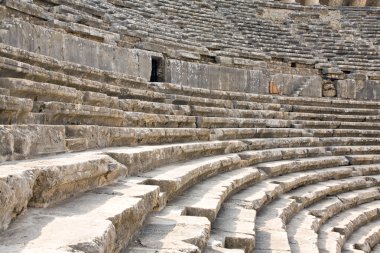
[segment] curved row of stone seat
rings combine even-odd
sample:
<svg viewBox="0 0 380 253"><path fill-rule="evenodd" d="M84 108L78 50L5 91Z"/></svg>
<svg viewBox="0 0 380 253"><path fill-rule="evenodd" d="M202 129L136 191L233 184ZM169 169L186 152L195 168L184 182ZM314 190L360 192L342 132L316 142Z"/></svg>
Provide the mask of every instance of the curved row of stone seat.
<svg viewBox="0 0 380 253"><path fill-rule="evenodd" d="M318 243L322 250L333 247L341 251L344 244L354 231L358 229L364 225L378 218L379 216L378 201L377 201L373 203L364 204L357 207L352 210L343 212L335 217L334 217L321 227Z"/></svg>
<svg viewBox="0 0 380 253"><path fill-rule="evenodd" d="M231 106L231 102L227 102L224 100L237 100L241 102L245 101L252 102L279 103L283 105L287 108L286 104L297 105L303 105L325 107L364 108L373 109L378 108L378 102L372 102L341 100L280 97L268 95L260 95L237 92L213 91L206 89L192 88L172 84L152 85L147 86L145 80L133 78L122 74L117 74L81 65L58 61L52 58L12 47L0 43L1 55L2 69L6 70L9 77L23 77L28 79L76 88L77 90L98 92L107 94L109 96L118 96L122 95L126 98L131 98L142 99L150 101L164 101L166 97L161 93L166 93L187 96L187 97L177 96L183 104L189 100L188 96L196 96L206 98L221 99L219 105L223 104ZM259 104L245 105L242 102L240 108L260 108ZM153 89L152 91L145 93L138 89L148 90ZM271 108L276 109L278 105L269 106L265 108ZM298 109L301 113L307 111ZM113 85L106 84L110 81ZM14 67L19 65L19 69Z"/></svg>
<svg viewBox="0 0 380 253"><path fill-rule="evenodd" d="M378 233L379 233L379 222L380 221L376 220L375 221L371 221L371 223L365 225L358 229L353 233L345 244L342 251L345 252L356 252L354 251L363 252L371 252L374 247L378 245L380 241Z"/></svg>
<svg viewBox="0 0 380 253"><path fill-rule="evenodd" d="M179 186L179 188L175 188L175 190L179 190L183 188L184 187L186 187L188 183L185 182L191 182L191 179L190 181L186 180L188 181L184 180L186 181L182 181L182 186ZM200 166L203 168L202 166L202 162L201 160ZM153 180L151 179L147 181L153 182ZM221 166L218 162L216 163L220 165L216 165L218 166ZM59 184L55 183L57 187L58 185L59 187ZM170 194L168 194L169 196L170 198ZM113 170L111 167L112 172ZM69 191L68 196L70 193ZM107 171L106 175L108 173ZM161 176L159 175L158 175L159 177ZM49 194L49 193L47 194L48 196ZM55 174L54 177L55 179ZM69 189L70 191L70 186ZM237 156L236 158L238 158ZM203 161L205 162L207 161ZM227 164L229 164L228 162ZM28 166L30 166L29 164ZM112 167L114 166L110 166ZM85 172L84 174L86 174ZM41 178L40 180L42 180ZM87 178L86 180L88 180ZM157 180L156 178L155 180ZM21 209L23 209L22 207ZM289 145L289 144L288 143L288 145ZM235 158L234 157L234 159L235 159ZM49 160L49 159L48 158L48 160ZM54 160L54 159L53 158L53 160ZM208 163L206 163L206 164L207 164ZM38 166L37 165L37 167L38 167ZM54 166L53 167L54 169ZM110 168L109 167L109 169L110 169ZM116 169L116 171L117 171L117 170ZM160 173L159 172L159 174L160 174ZM211 174L212 174L212 173L211 172ZM42 176L42 178L43 178L43 177ZM90 179L91 179L91 178L90 177ZM112 178L111 177L111 179L112 179ZM159 180L159 179L158 178L158 180ZM155 183L156 183L156 182L155 181ZM168 188L169 190L169 187ZM85 188L84 187L84 189L85 189ZM54 193L54 190L53 191ZM50 194L51 194L52 193L50 193Z"/></svg>
<svg viewBox="0 0 380 253"><path fill-rule="evenodd" d="M237 176L234 171L232 172L228 172L215 177L210 181L206 180L205 182L195 186L175 200L173 204L166 208L161 213L156 215L161 219L169 219L173 216L180 216L185 213L189 212L189 215L194 215L205 216L213 220L220 207L221 203L229 194L233 192L246 183L246 181L242 180L235 184L235 188L222 188L228 191L224 194L215 192L213 193L214 188L208 188L207 186L214 183L208 183L223 178L228 178L229 174ZM151 231L151 225L154 226L149 220L146 230L144 228L137 240L141 243L140 246L134 245L131 250L133 252L140 252L143 248L146 250L169 249L166 247L173 247L172 249L180 250L172 242L170 233L163 235L161 235L163 248L157 248L161 244L157 243L151 243L148 238L157 238L156 237L156 229L161 233L166 232L157 227ZM239 171L243 173L240 176L244 175L243 171L246 170L249 175L251 175L250 180L256 181L261 177L259 173L251 168L244 168ZM325 166L330 163L326 162L325 165L319 163L323 160L322 158L318 160L320 168ZM199 247L204 246L204 237L201 245L195 244ZM223 219L224 223L223 228L229 227L225 225L227 221ZM216 189L220 187L221 182L216 184ZM311 167L308 169L317 168L310 164L309 164ZM193 236L193 234L189 235L185 235L182 237ZM155 234L151 237L149 237L150 233ZM334 162L329 164L333 166L334 166ZM196 193L198 189L199 195ZM347 159L345 164L348 164ZM186 209L182 206L185 205ZM252 249L252 243L250 247ZM206 192L211 192L207 194Z"/></svg>
<svg viewBox="0 0 380 253"><path fill-rule="evenodd" d="M286 148L301 147L291 151L297 154L311 155L325 150L323 146L340 145L361 145L366 144L370 146L354 148L349 146L331 149L335 153L343 153L348 152L363 153L367 152L376 153L380 151L374 145L380 141L375 138L346 138L336 139L325 138L321 139L308 137L299 138L257 139L200 142L194 143L170 144L154 146L146 146L131 148L114 148L101 151L94 151L26 161L7 163L0 166L4 181L13 178L11 182L5 184L6 192L10 199L19 191L23 192L23 198L13 199L15 206L20 206L20 210L24 209L26 205L39 206L44 206L66 198L79 191L84 191L112 181L127 174L132 175L138 175L145 171L149 182L156 182L166 177L164 171L179 167L174 166L150 172L153 168L162 166L170 162L185 161L190 164L195 163L188 160L203 157L199 162L200 169L205 164L216 163L214 164L226 163L229 167L243 159L248 163L265 159L285 159L294 153L286 154ZM169 181L159 183L169 196L183 188L186 183L181 184L178 188ZM191 176L194 166L189 166L190 171L183 170L183 177L186 182L186 177ZM285 148L285 150L273 150L272 157L268 157L268 148ZM316 146L314 151L301 148L303 146ZM23 185L25 189L15 190L15 185ZM220 155L214 161L206 156ZM227 155L242 151L238 155L233 156ZM6 224L13 216L8 214ZM125 165L128 169L118 164L115 160ZM73 177L68 177L69 170ZM80 170L80 175L75 171ZM172 173L177 174L176 169ZM9 204L7 208L13 205ZM14 209L10 208L8 212ZM47 164L43 166L39 164Z"/></svg>
<svg viewBox="0 0 380 253"><path fill-rule="evenodd" d="M377 181L369 182L367 177L363 177L359 180L354 178L342 181L341 178L352 177L359 176L360 167L369 167L365 165L354 168L350 166L327 169L321 169L291 174L274 178L269 178L267 184L262 184L258 187L254 186L231 198L233 200L226 202L233 204L239 203L247 208L262 208L263 204L275 198L275 201L259 211L258 220L256 227L257 248L259 252L267 250L277 250L282 251L291 250L288 243L288 235L290 244L294 252L320 252L312 245L316 238L312 237L314 224L310 220L306 220L307 224L301 223L299 219L289 225L290 232L287 236L284 225L281 229L280 223L286 222L296 213L303 209L303 205L308 205L323 198L324 194L332 195L334 191L350 191L357 187L371 187ZM359 191L356 198L352 197L353 193L348 194L354 201L358 202L358 198L363 200L367 198L369 201L379 197L379 192L378 187L368 191L367 196L364 191ZM364 168L365 175L378 174L378 166L374 168ZM319 194L314 184L333 179L341 179L320 184ZM294 231L291 230L297 230L300 234L294 239ZM260 200L260 192L265 196L265 200ZM288 191L299 187L301 188L284 195ZM296 192L302 193L299 197L295 197ZM299 244L295 244L295 239L300 239ZM276 205L278 212L274 211ZM351 185L349 182L357 182ZM347 208L351 205L347 202ZM306 245L301 245L307 241ZM301 251L297 248L301 246ZM309 235L306 239L305 234ZM295 198L296 202L291 199ZM276 200L280 195L280 199ZM279 220L271 220L274 218ZM310 186L303 187L309 184ZM341 204L343 202L337 201Z"/></svg>
<svg viewBox="0 0 380 253"><path fill-rule="evenodd" d="M323 224L324 224L331 218L340 213L355 207L359 205L373 201L378 198L378 187L370 188L352 191L323 199L297 213L287 226L287 230L289 234L290 247L297 252L307 249L311 249L315 252L318 252L318 232ZM359 170L364 167L363 175L377 174L377 165L375 164L370 166L366 165L358 167ZM308 237L308 241L302 236L307 233Z"/></svg>
<svg viewBox="0 0 380 253"><path fill-rule="evenodd" d="M4 3L6 7L46 21L52 28L62 29L71 34L113 45L136 47L169 54L175 57L182 56L187 58L200 60L201 54L213 57L218 55L232 57L238 57L260 59L271 59L311 65L318 63L337 66L346 71L365 70L379 71L378 53L375 47L370 43L377 45L376 31L362 22L355 22L355 17L366 16L360 9L339 10L345 22L355 24L355 29L349 28L335 29L319 15L308 15L314 17L315 24L308 25L309 35L303 36L304 27L300 26L296 23L281 23L262 16L263 8L284 9L298 15L300 11L307 15L305 7L262 1L252 3L242 0L232 5L225 1L202 1L198 3L192 3L173 1L159 1L155 2L143 1L125 2L116 0L110 1L97 1L98 9L94 8L92 1L82 1L78 4L74 1L61 0L37 1L24 2L17 0L9 0ZM345 38L348 33L363 39L351 41ZM316 55L313 51L313 45L317 45L322 54ZM309 7L316 11L323 13L327 9L320 7ZM339 47L334 47L334 42L338 40L340 46L351 53L350 55ZM319 36L325 37L325 42L318 41ZM174 47L179 53L172 53ZM338 38L328 42L331 37Z"/></svg>

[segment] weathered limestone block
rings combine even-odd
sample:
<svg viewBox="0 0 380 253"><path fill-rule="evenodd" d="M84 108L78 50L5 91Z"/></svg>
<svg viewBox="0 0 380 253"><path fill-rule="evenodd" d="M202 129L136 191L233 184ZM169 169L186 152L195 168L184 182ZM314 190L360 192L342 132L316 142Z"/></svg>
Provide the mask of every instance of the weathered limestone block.
<svg viewBox="0 0 380 253"><path fill-rule="evenodd" d="M65 130L64 126L25 125L4 126L0 126L0 161L26 159L35 156L46 154L53 154L66 151L64 147Z"/></svg>
<svg viewBox="0 0 380 253"><path fill-rule="evenodd" d="M349 0L348 3L350 6L361 7L367 6L366 5L367 0Z"/></svg>
<svg viewBox="0 0 380 253"><path fill-rule="evenodd" d="M320 5L319 0L302 0L301 2L302 4L307 6L314 5L319 5L319 3Z"/></svg>
<svg viewBox="0 0 380 253"><path fill-rule="evenodd" d="M229 155L222 155L209 158L203 158L193 161L182 163L179 165L169 165L140 175L147 180L144 182L147 184L159 185L161 190L162 191L167 193L168 199L172 199L186 189L201 180L225 171L240 167L240 162L241 160L239 156L235 154Z"/></svg>
<svg viewBox="0 0 380 253"><path fill-rule="evenodd" d="M210 221L204 217L183 216L175 215L170 216L163 216L165 217L155 216L149 217L146 222L146 226L142 230L137 236L139 244L131 245L128 249L129 252L172 252L201 252L205 249L210 234L211 226Z"/></svg>
<svg viewBox="0 0 380 253"><path fill-rule="evenodd" d="M238 90L240 91L244 91L249 93L260 94L269 94L268 86L269 82L269 79L268 74L261 70L248 70L247 76L248 80L247 79L247 84L244 90Z"/></svg>
<svg viewBox="0 0 380 253"><path fill-rule="evenodd" d="M342 6L344 2L344 0L320 0L320 4L324 5L333 6Z"/></svg>
<svg viewBox="0 0 380 253"><path fill-rule="evenodd" d="M323 85L323 97L334 97L338 94L337 93L336 89L333 83L331 82L325 82Z"/></svg>
<svg viewBox="0 0 380 253"><path fill-rule="evenodd" d="M18 252L22 251L35 252L70 252L74 251L89 252L120 252L127 246L128 241L141 226L147 214L154 208L158 201L159 195L159 189L155 186L136 185L127 181L94 190L72 200L57 206L44 209L30 209L27 214L19 218L12 224L10 229L1 233L0 240L0 252Z"/></svg>
<svg viewBox="0 0 380 253"><path fill-rule="evenodd" d="M149 147L145 146L133 148L130 147L126 148L109 149L106 153L129 168L129 175L137 175L143 172L150 171L158 167L172 163L182 161L186 161L202 157L242 151L248 148L245 142L230 140L228 141L214 141L194 143L176 144L169 144Z"/></svg>
<svg viewBox="0 0 380 253"><path fill-rule="evenodd" d="M356 84L355 80L338 80L337 83L337 89L336 87L337 92L337 96L341 98L346 98L351 99L355 98L355 93L356 95L355 88Z"/></svg>
<svg viewBox="0 0 380 253"><path fill-rule="evenodd" d="M14 123L22 124L29 123L31 120L30 113L33 107L33 101L29 99L18 98L11 96L0 95L0 108L1 112L0 117L0 122L3 124L16 124Z"/></svg>
<svg viewBox="0 0 380 253"><path fill-rule="evenodd" d="M256 210L248 209L243 208L231 203L226 203L223 207L218 215L218 217L213 225L213 233L210 239L212 244L219 244L228 248L235 249L242 249L246 252L251 252L255 247L255 232Z"/></svg>
<svg viewBox="0 0 380 253"><path fill-rule="evenodd" d="M293 95L299 89L300 95L308 97L321 97L322 81L321 77L317 76L305 76L285 74L278 73L280 74L275 74L271 76L271 80L270 84L271 90L273 94L284 95Z"/></svg>
<svg viewBox="0 0 380 253"><path fill-rule="evenodd" d="M48 83L39 83L28 80L23 79L7 78L0 78L0 87L7 88L10 92L11 96L33 99L32 100L36 101L49 101L70 102L74 102L80 103L82 99L83 94L75 89L63 86L60 86Z"/></svg>
<svg viewBox="0 0 380 253"><path fill-rule="evenodd" d="M186 86L220 90L235 91L242 91L256 93L268 93L267 89L267 73L261 70L250 70L228 67L187 62L176 60L168 60L166 63L166 81ZM247 64L254 64L251 62L247 62Z"/></svg>
<svg viewBox="0 0 380 253"><path fill-rule="evenodd" d="M63 200L76 194L108 184L127 175L127 168L106 155L91 153L80 153L60 156L52 158L9 163L0 166L0 184L4 194L2 194L4 200L8 200L0 208L1 229L6 228L11 220L18 215L29 206L44 207Z"/></svg>
<svg viewBox="0 0 380 253"><path fill-rule="evenodd" d="M86 140L86 149L96 149L108 147L131 146L153 144L160 144L180 142L203 141L209 140L209 129L169 128L137 128L96 126L74 125L76 126L65 125L66 133L66 137L71 139L80 138Z"/></svg>
<svg viewBox="0 0 380 253"><path fill-rule="evenodd" d="M380 7L380 1L376 0L367 0L367 6L371 6Z"/></svg>
<svg viewBox="0 0 380 253"><path fill-rule="evenodd" d="M2 42L16 47L22 49L44 55L53 57L61 61L65 61L82 64L88 66L98 68L102 70L111 71L128 74L133 76L142 77L146 79L150 79L150 69L151 65L150 58L150 54L141 50L121 48L109 44L96 42L96 41L81 38L66 33L62 33L21 21L12 21L8 23L10 30L2 36Z"/></svg>

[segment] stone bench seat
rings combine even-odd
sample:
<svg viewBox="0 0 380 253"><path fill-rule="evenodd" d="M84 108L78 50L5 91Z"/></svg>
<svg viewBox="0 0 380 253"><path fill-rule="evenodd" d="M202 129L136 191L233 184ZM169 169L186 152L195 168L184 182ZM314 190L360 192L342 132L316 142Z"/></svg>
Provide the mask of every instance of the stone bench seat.
<svg viewBox="0 0 380 253"><path fill-rule="evenodd" d="M29 158L38 156L61 153L65 152L65 126L34 125L0 125L1 146L0 151L0 161L3 162L11 160L29 159Z"/></svg>
<svg viewBox="0 0 380 253"><path fill-rule="evenodd" d="M358 229L364 225L376 219L378 219L379 215L379 201L372 201L374 202L367 203L340 213L327 221L321 228L319 232L318 245L319 249L322 250L332 249L341 250L344 244L354 231Z"/></svg>
<svg viewBox="0 0 380 253"><path fill-rule="evenodd" d="M58 72L50 71L46 70L46 69L28 64L14 60L8 58L0 57L0 69L4 70L7 74L7 78L16 78L18 79L23 78L28 80L59 85L70 87L82 91L89 91L102 93L106 94L110 96L117 96L121 94L121 89L119 86L111 85L105 82L105 83L87 79L80 78L70 75L63 74Z"/></svg>
<svg viewBox="0 0 380 253"><path fill-rule="evenodd" d="M371 223L364 226L355 231L346 242L344 246L343 247L342 252L346 253L358 251L356 252L372 252L372 250L375 246L379 244L379 237L380 223L378 220L371 222Z"/></svg>
<svg viewBox="0 0 380 253"><path fill-rule="evenodd" d="M309 120L330 121L338 121L359 122L380 122L380 116L372 116L352 115L331 114L324 114L304 113L289 113L289 118L295 120Z"/></svg>
<svg viewBox="0 0 380 253"><path fill-rule="evenodd" d="M294 138L289 140L286 138L282 139L276 139L270 140L264 139L263 141L248 139L244 141L249 144L249 151L244 151L238 154L249 166L259 163L263 163L280 160L289 160L286 162L275 162L280 166L282 165L287 166L288 163L292 163L294 161L289 159L310 157L314 157L322 155L347 155L347 163L349 163L349 159L354 164L370 164L372 160L377 158L377 155L380 151L377 144L374 146L367 146L359 141L357 142L345 142L344 139L341 143L337 142L331 142L331 140L319 140L311 138ZM343 145L341 146L333 146L335 145Z"/></svg>
<svg viewBox="0 0 380 253"><path fill-rule="evenodd" d="M154 216L148 217L145 221L145 225L136 236L139 240L135 244L133 241L126 251L133 253L154 252L202 252L207 246L207 242L210 234L211 226L210 221L204 217L184 216L173 214L175 215L161 217L159 216Z"/></svg>
<svg viewBox="0 0 380 253"><path fill-rule="evenodd" d="M280 104L287 110L291 110L294 108L288 105L296 106L296 107L300 113L303 109L306 112L313 112L314 110L318 113L331 111L334 113L340 113L343 111L347 110L347 112L355 112L355 115L360 115L364 112L368 112L372 115L378 114L378 109L379 103L374 101L358 101L320 98L295 97L277 96L245 93L213 90L189 87L168 83L152 83L153 87L161 92L169 94L178 94L187 97L179 97L188 101L191 96L206 98L228 100L237 100L237 102L247 101L252 102L260 103L264 106L269 103L271 107L262 108L269 110L274 110L281 107ZM376 109L372 110L362 111L361 109ZM312 111L308 111L309 108Z"/></svg>
<svg viewBox="0 0 380 253"><path fill-rule="evenodd" d="M226 141L213 141L201 142L179 143L157 145L130 147L110 148L102 151L129 168L129 174L132 175L139 175L138 174L151 171L161 166L168 165L172 163L189 161L204 157L240 152L249 149L249 145L242 140L230 140Z"/></svg>
<svg viewBox="0 0 380 253"><path fill-rule="evenodd" d="M380 124L378 123L362 122L347 122L325 121L300 121L296 120L294 121L290 121L291 126L295 128L312 129L321 129L319 128L328 129L360 129L375 130L379 130L380 128ZM286 122L281 122L284 123Z"/></svg>
<svg viewBox="0 0 380 253"><path fill-rule="evenodd" d="M171 215L175 213L182 215L206 217L213 223L217 216L222 204L229 196L243 188L259 180L260 180L261 174L257 169L247 167L219 174L195 185L177 197L166 206L158 215L162 217L166 215Z"/></svg>
<svg viewBox="0 0 380 253"><path fill-rule="evenodd" d="M310 137L313 135L305 130L301 129L285 128L218 128L210 130L210 139L220 140L235 139L259 138L277 138L298 137Z"/></svg>
<svg viewBox="0 0 380 253"><path fill-rule="evenodd" d="M138 112L128 112L120 110L103 107L57 102L34 102L34 112L45 115L40 123L47 124L84 124L91 125L114 126L149 127L187 127L214 128L258 127L277 128L318 128L363 129L372 129L376 130L380 127L378 123L347 122L296 120L286 120L269 118L265 119L222 117L212 117L175 115L157 114Z"/></svg>
<svg viewBox="0 0 380 253"><path fill-rule="evenodd" d="M134 127L195 127L196 118L189 116L174 115L154 114L138 112L127 112L120 110L103 107L91 106L78 104L55 102L35 102L35 111L44 114L45 116L42 123L47 124L65 124L78 125L82 124L87 125L94 125L118 127L123 127L127 126Z"/></svg>
<svg viewBox="0 0 380 253"><path fill-rule="evenodd" d="M7 62L18 65L16 62L23 62L28 69L31 69L30 65L44 69L47 71L62 71L61 73L66 75L105 83L110 82L121 85L127 85L130 87L140 88L147 87L147 83L145 79L121 73L102 70L87 66L66 61L59 61L54 58L21 49L2 43L0 43L0 53L2 61L0 62ZM66 80L61 82L64 83L74 78L66 78ZM32 75L33 71L25 73L31 75Z"/></svg>
<svg viewBox="0 0 380 253"><path fill-rule="evenodd" d="M0 118L1 124L10 124L18 122L23 123L27 123L30 121L31 117L31 113L33 106L33 101L29 99L18 98L16 97L4 95L0 95L0 109L1 113Z"/></svg>
<svg viewBox="0 0 380 253"><path fill-rule="evenodd" d="M27 206L42 207L58 202L81 192L95 188L112 182L127 175L128 169L105 154L94 152L86 152L88 153L70 154L66 154L54 157L32 160L5 163L0 166L2 187L2 195L7 199L7 204L1 207L1 229L5 229L11 220L21 213Z"/></svg>
<svg viewBox="0 0 380 253"><path fill-rule="evenodd" d="M162 93L152 94L148 91L133 89L121 89L119 96L122 100L119 100L115 97L109 97L105 94L92 92L88 91L83 93L83 92L68 87L45 83L39 83L21 79L4 78L0 80L0 86L5 87L10 89L13 96L17 96L30 98L36 101L69 101L87 104L88 105L96 105L110 107L117 109L131 110L137 112L143 112L164 114L171 113L186 114L190 116L214 116L239 117L278 118L286 118L288 114L281 112L265 110L251 111L243 109L230 109L212 108L201 106L192 106L190 110L189 108L160 103L150 102L148 101L162 101L165 97ZM311 114L305 114L311 117L299 117L298 114L291 114L291 118L296 119L324 119L332 121L338 119L353 121L364 121L357 115L358 119L351 117L346 117L339 115L325 115L323 114L319 116ZM378 118L374 117L365 117L365 121L374 121ZM142 101L137 98L149 100L147 101ZM225 101L220 100L220 105ZM127 97L127 100L122 99Z"/></svg>
<svg viewBox="0 0 380 253"><path fill-rule="evenodd" d="M367 109L365 108L372 109L378 109L379 103L374 101L360 101L348 100L336 99L336 100L321 98L319 99L303 97L292 97L278 96L280 97L276 97L278 102L282 104L295 105L299 105L306 106L306 109L307 108L312 106L321 107L326 107L333 108L338 107L359 109L360 108ZM305 107L298 107L301 108L305 108Z"/></svg>
<svg viewBox="0 0 380 253"><path fill-rule="evenodd" d="M166 193L169 200L179 194L193 184L201 180L225 171L236 169L241 167L241 160L239 156L235 154L230 154L226 155L222 155L197 159L197 160L181 163L182 164L163 166L152 171L140 174L140 177L144 179L142 183L148 184L159 185L162 192Z"/></svg>
<svg viewBox="0 0 380 253"><path fill-rule="evenodd" d="M209 247L221 249L226 250L235 250L240 249L245 250L242 252L251 252L255 247L255 229L256 211L254 210L228 204L224 204L218 214L217 218L213 224L211 234L209 241Z"/></svg>
<svg viewBox="0 0 380 253"><path fill-rule="evenodd" d="M70 87L63 86L46 83L35 82L23 79L3 78L0 81L0 86L10 90L11 95L23 98L29 98L35 101L51 101L77 103L81 103L89 105L108 107L115 109L122 109L128 111L153 113L164 114L186 114L189 116L219 116L246 117L252 117L263 116L272 118L281 113L277 113L269 111L255 112L241 109L239 110L224 110L221 108L213 108L198 106L191 107L191 109L184 107L162 103L165 99L165 95L157 92L142 90L122 88L118 97L110 97L105 94L88 91L82 92Z"/></svg>
<svg viewBox="0 0 380 253"><path fill-rule="evenodd" d="M122 127L112 127L92 125L68 125L64 127L67 138L81 139L85 140L83 148L84 150L123 146L152 145L199 141L206 141L210 139L209 129L193 128L144 128Z"/></svg>
<svg viewBox="0 0 380 253"><path fill-rule="evenodd" d="M301 212L297 213L287 225L287 230L289 238L291 249L296 251L309 250L313 252L319 252L317 244L318 240L318 232L321 226L332 217L346 210L362 204L367 203L379 198L379 187L372 187L369 188L351 191L326 198L302 210ZM306 233L309 237L305 237Z"/></svg>
<svg viewBox="0 0 380 253"><path fill-rule="evenodd" d="M64 29L66 32L78 35L82 37L91 38L96 41L98 41L115 45L120 39L120 35L112 32L101 29L95 27L96 23L101 23L101 21L97 21L97 22L92 19L89 20L92 26L85 25L72 22L67 22L55 19L55 20L50 21L50 25L55 28ZM81 18L81 22L84 22L84 18L82 14Z"/></svg>
<svg viewBox="0 0 380 253"><path fill-rule="evenodd" d="M252 102L253 105L252 108L271 110L278 110L282 107L277 104L272 102L274 97L269 95L252 94L248 93L236 92L229 91L213 90L201 88L196 88L184 86L179 85L171 83L151 83L152 87L163 93L177 95L182 95L174 98L184 101L181 103L188 103L189 100L194 97L213 99L225 101L230 100L238 100L235 102L244 102L242 101Z"/></svg>
<svg viewBox="0 0 380 253"><path fill-rule="evenodd" d="M120 252L128 242L129 238L135 233L142 224L146 216L155 206L158 202L159 190L156 186L137 185L127 181L93 190L70 200L45 209L39 209L31 208L5 231L0 234L0 251L14 253L23 251L32 252L67 252L78 251L105 252Z"/></svg>
<svg viewBox="0 0 380 253"><path fill-rule="evenodd" d="M324 107L309 106L297 105L293 105L292 110L294 112L314 113L327 114L333 114L354 115L359 115L357 116L364 115L379 115L379 110L366 109L346 108L334 108L328 107L330 108Z"/></svg>
<svg viewBox="0 0 380 253"><path fill-rule="evenodd" d="M379 170L378 164L370 166L368 165L344 166L348 164L339 164L337 168L332 165L327 167L322 165L318 168L308 170L304 170L301 172L293 171L289 174L280 175L275 177L270 177L263 181L250 187L231 197L231 201L236 204L257 210L261 209L265 205L282 194L300 186L317 182L321 182L332 179L338 179L360 175L370 175L377 174ZM317 158L309 158L305 159L299 159L299 161L306 160L319 159ZM257 165L256 167L260 169Z"/></svg>
<svg viewBox="0 0 380 253"><path fill-rule="evenodd" d="M282 239L287 238L287 232L285 229L285 225L291 220L294 215L298 213L306 207L325 197L326 196L338 194L358 189L378 186L377 179L375 182L363 177L356 177L337 180L332 180L312 185L305 186L294 190L281 196L260 210L257 215L256 226L257 243L256 248L265 250L278 249L278 242ZM379 194L378 188L368 194L373 201ZM283 249L290 248L290 245L286 239L281 245ZM353 201L357 200L356 196ZM277 223L283 224L282 226ZM365 198L363 194L363 199Z"/></svg>

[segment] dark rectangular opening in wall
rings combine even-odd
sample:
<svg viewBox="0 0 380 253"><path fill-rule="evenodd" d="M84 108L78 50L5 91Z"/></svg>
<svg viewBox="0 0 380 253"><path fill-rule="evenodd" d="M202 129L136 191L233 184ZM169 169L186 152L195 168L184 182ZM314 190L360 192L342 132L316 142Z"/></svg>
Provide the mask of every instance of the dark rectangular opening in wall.
<svg viewBox="0 0 380 253"><path fill-rule="evenodd" d="M151 61L152 67L150 81L151 82L164 82L164 61L162 58L156 57L152 57L152 63Z"/></svg>

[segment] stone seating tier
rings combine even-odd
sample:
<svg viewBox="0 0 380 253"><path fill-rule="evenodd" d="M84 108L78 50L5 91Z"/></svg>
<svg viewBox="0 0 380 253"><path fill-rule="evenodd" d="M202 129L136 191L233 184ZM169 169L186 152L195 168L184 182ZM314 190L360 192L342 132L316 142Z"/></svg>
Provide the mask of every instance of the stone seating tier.
<svg viewBox="0 0 380 253"><path fill-rule="evenodd" d="M81 252L85 253L126 252L218 252L222 253L313 252L368 252L379 248L380 148L380 129L379 102L337 99L276 96L196 88L162 82L149 82L145 79L68 62L0 43L0 252ZM376 9L336 8L281 3L277 1L234 1L218 0L197 2L164 0L152 1L143 0L121 1L62 0L30 1L6 0L1 3L0 12L28 18L29 22L63 31L105 44L140 48L161 45L183 50L199 60L201 55L213 57L226 54L264 59L284 58L308 65L329 62L348 71L356 69L377 70L376 27L372 18L368 17L369 26L362 23L359 18L369 13L377 13ZM263 17L268 9L298 12L293 23ZM331 10L338 11L346 23L337 30L320 15ZM305 26L296 20L307 16L314 20ZM322 36L317 50L309 46ZM363 42L351 41L346 36L358 36ZM3 21L0 32L7 32L7 21ZM310 31L310 36L302 35L302 31Z"/></svg>
<svg viewBox="0 0 380 253"><path fill-rule="evenodd" d="M379 59L377 29L377 9L339 7L342 26L338 29L322 18L323 12L333 7L311 6L305 6L260 0L253 3L245 0L236 2L232 5L227 1L218 0L197 2L179 1L162 1L150 2L145 0L125 3L117 0L107 1L98 1L99 11L94 7L92 1L82 1L78 4L72 1L58 0L21 2L17 0L7 0L4 4L7 8L23 13L27 16L35 16L47 22L53 28L62 29L69 33L82 37L104 43L115 45L139 48L167 53L172 49L191 53L182 54L168 53L172 56L184 55L197 60L201 59L201 55L212 57L234 54L239 57L263 60L278 59L312 66L316 64L329 61L346 71L379 71L379 62L368 62L368 65L357 65L357 62L371 57L375 60ZM279 8L288 11L292 11L291 15L300 16L300 10L307 15L311 9L318 14L307 16L312 18L309 24L303 25L304 22L296 22L282 23L264 16L263 12L269 8L275 10ZM336 44L343 45L350 43L342 50L330 50L325 48ZM348 33L362 39L354 40L347 38ZM324 39L328 40L334 38L331 42L321 43ZM366 49L360 51L361 45L367 45ZM316 52L315 44L322 55ZM344 63L349 56L353 59ZM338 61L343 56L343 62Z"/></svg>

